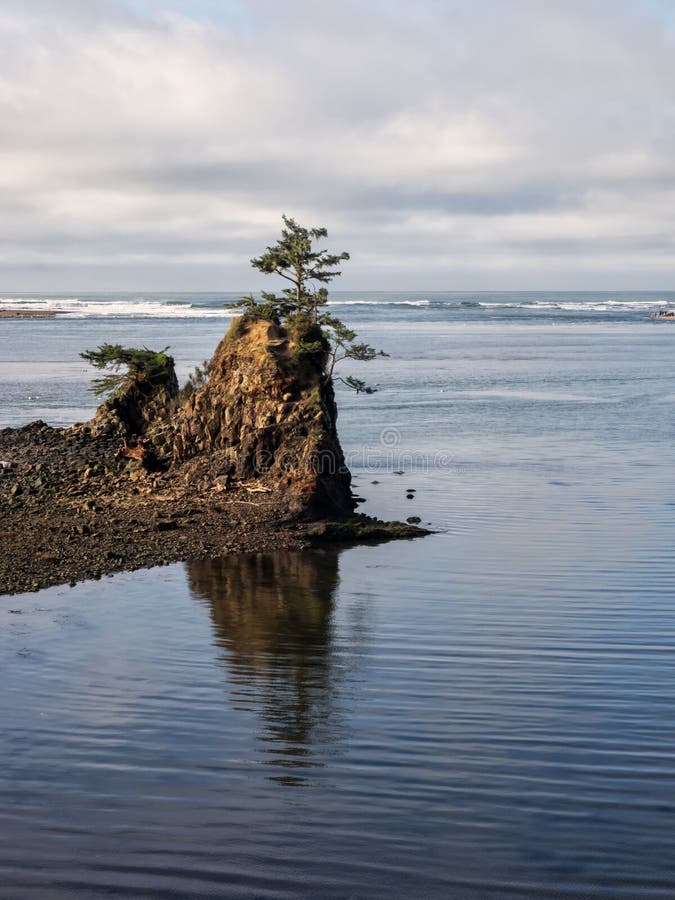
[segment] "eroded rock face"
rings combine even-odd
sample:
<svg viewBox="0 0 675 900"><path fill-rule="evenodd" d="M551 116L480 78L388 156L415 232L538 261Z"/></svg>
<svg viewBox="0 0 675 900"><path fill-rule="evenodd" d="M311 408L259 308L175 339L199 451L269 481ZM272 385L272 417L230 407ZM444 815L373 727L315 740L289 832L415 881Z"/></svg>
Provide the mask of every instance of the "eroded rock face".
<svg viewBox="0 0 675 900"><path fill-rule="evenodd" d="M297 352L297 346L285 328L266 321L245 322L236 320L215 351L208 383L192 395L179 414L173 446L174 468L197 458L208 458L213 475L241 481L255 480L275 491L282 491L288 496L289 513L315 516L347 514L354 508L350 485L351 479L336 432L337 411L332 386L323 376L321 359Z"/></svg>
<svg viewBox="0 0 675 900"><path fill-rule="evenodd" d="M175 371L172 364L163 379L152 381L135 381L103 402L97 410L94 418L83 426L75 426L96 439L103 437L118 438L119 452L129 458L147 461L149 465L166 466L170 463L173 453L173 442L179 389Z"/></svg>
<svg viewBox="0 0 675 900"><path fill-rule="evenodd" d="M79 428L94 440L117 440L117 455L142 463L148 470L169 469L172 476L197 490L254 482L259 488L284 494L290 515L310 517L341 516L354 511L350 478L336 431L337 411L332 384L324 378L321 354L298 353L297 344L285 328L265 320L247 321L237 318L215 351L207 383L179 406L178 385L172 366L161 382L135 381L102 403L92 420Z"/></svg>

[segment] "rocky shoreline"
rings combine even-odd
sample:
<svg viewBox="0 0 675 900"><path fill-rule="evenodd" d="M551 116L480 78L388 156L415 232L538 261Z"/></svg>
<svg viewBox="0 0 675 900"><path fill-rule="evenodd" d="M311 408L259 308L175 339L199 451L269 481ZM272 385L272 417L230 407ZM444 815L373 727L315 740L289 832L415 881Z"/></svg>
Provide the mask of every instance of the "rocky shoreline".
<svg viewBox="0 0 675 900"><path fill-rule="evenodd" d="M33 591L51 585L76 582L116 572L196 559L213 558L229 553L300 549L323 542L373 541L419 536L427 532L405 523L384 523L362 516L352 516L337 521L325 520L305 521L299 516L289 516L286 501L254 483L223 487L223 483L206 483L202 489L177 484L171 473L150 474L138 463L127 464L111 457L109 444L102 440L84 448L75 431L55 429L37 421L23 428L0 430L0 539L3 549L0 559L0 594Z"/></svg>
<svg viewBox="0 0 675 900"><path fill-rule="evenodd" d="M0 539L3 549L0 558L0 595L35 590L51 585L77 582L111 573L233 553L299 549L325 542L373 541L418 536L427 532L408 524L380 522L363 516L309 521L288 514L287 501L253 482L224 487L222 482L203 482L203 488L177 483L172 473L149 474L139 462L116 460L107 441L93 442L84 447L75 430L54 429L37 421L23 428L0 430Z"/></svg>
<svg viewBox="0 0 675 900"><path fill-rule="evenodd" d="M0 594L37 590L48 585L71 583L120 571L239 553L304 548L321 542L360 542L416 537L429 533L411 524L381 522L355 514L350 476L337 438L335 405L331 384L322 379L320 367L299 357L284 330L267 322L236 325L215 352L210 380L185 401L180 402L172 362L159 381L132 380L101 406L92 421L60 430L38 421L19 429L0 429Z"/></svg>
<svg viewBox="0 0 675 900"><path fill-rule="evenodd" d="M0 309L0 319L31 318L51 318L56 317L60 312L52 310L51 311L15 309L9 309Z"/></svg>

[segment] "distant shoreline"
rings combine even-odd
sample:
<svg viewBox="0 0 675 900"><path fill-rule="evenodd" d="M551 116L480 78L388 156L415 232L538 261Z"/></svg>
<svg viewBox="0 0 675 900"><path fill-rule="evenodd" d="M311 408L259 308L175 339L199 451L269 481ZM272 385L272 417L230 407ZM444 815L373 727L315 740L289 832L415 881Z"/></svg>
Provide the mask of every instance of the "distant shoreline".
<svg viewBox="0 0 675 900"><path fill-rule="evenodd" d="M17 318L50 318L59 315L58 311L50 310L41 311L41 310L4 309L0 309L0 319Z"/></svg>

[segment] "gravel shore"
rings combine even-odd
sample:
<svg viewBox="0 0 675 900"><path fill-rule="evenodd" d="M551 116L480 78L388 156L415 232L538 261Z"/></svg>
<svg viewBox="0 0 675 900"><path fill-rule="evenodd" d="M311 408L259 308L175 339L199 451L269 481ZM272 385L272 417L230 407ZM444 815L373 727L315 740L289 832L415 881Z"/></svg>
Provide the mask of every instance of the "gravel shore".
<svg viewBox="0 0 675 900"><path fill-rule="evenodd" d="M418 536L427 532L402 523L384 523L358 516L341 522L309 521L289 517L286 498L255 485L210 478L201 460L178 471L150 474L140 464L115 456L113 444L104 439L88 439L81 429L54 429L39 421L22 428L0 430L0 594L33 591L53 584L73 583L115 572L240 552L260 552L301 548L320 542L366 541Z"/></svg>

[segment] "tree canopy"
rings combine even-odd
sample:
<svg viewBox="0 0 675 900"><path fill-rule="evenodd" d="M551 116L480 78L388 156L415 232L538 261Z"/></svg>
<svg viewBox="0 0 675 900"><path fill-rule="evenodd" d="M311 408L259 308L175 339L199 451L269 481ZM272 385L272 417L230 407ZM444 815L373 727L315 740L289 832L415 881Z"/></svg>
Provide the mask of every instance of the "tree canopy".
<svg viewBox="0 0 675 900"><path fill-rule="evenodd" d="M245 318L265 318L287 325L295 334L299 353L312 354L322 357L325 377L333 380L336 365L345 359L368 360L387 355L365 343L356 342L357 335L340 320L322 309L328 302L328 291L325 285L341 274L340 263L350 259L348 252L333 253L315 247L315 242L328 236L326 227L308 228L297 223L293 218L282 215L283 225L280 239L266 249L262 255L251 260L252 266L264 273L277 275L290 284L279 293L262 292L260 302L250 295L232 305L240 309ZM359 379L351 376L337 379L356 392L374 393L375 389Z"/></svg>
<svg viewBox="0 0 675 900"><path fill-rule="evenodd" d="M158 384L167 379L173 370L175 360L166 353L168 346L160 351L154 351L147 348L126 348L121 345L104 343L95 350L90 350L80 353L80 356L99 370L110 369L107 373L93 380L91 390L98 395L106 395L122 389L133 382L147 382L151 384Z"/></svg>

